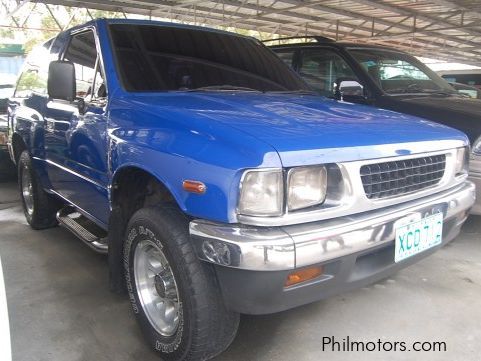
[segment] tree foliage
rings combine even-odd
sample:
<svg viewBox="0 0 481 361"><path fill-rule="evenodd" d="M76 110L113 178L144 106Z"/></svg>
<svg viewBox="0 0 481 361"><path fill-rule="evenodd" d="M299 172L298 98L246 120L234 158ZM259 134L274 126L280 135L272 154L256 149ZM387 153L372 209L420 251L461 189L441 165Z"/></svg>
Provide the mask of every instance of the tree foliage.
<svg viewBox="0 0 481 361"><path fill-rule="evenodd" d="M83 8L68 7L49 5L50 10L54 14L55 19L45 5L37 5L35 9L31 8L32 13L28 16L27 21L23 24L24 28L23 30L5 27L0 29L0 39L8 39L13 40L19 38L19 32L21 32L25 40L24 47L25 52L31 51L34 46L42 43L54 36L60 31L73 26L79 25L94 18L116 18L123 17L123 14L117 12L97 10L87 10ZM12 26L16 23L23 23L19 19L11 20Z"/></svg>

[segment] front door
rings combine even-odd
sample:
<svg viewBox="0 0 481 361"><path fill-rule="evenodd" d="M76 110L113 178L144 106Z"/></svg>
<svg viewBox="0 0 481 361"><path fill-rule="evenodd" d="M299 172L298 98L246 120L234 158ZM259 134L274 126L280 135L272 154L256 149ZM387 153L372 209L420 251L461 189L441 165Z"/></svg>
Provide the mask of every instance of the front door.
<svg viewBox="0 0 481 361"><path fill-rule="evenodd" d="M300 57L298 67L298 72L309 85L320 94L330 98L334 98L336 94L336 84L341 79L351 79L360 82L356 74L347 62L336 52L330 49L317 47L315 48L303 49L300 53Z"/></svg>
<svg viewBox="0 0 481 361"><path fill-rule="evenodd" d="M51 181L53 190L101 223L106 224L108 217L108 199L107 186L108 182L107 151L107 128L106 101L107 97L104 77L97 49L94 29L86 29L72 35L68 46L62 58L75 64L76 90L77 99L73 102L69 102L61 100L50 100L47 104L45 114L45 146L49 177Z"/></svg>

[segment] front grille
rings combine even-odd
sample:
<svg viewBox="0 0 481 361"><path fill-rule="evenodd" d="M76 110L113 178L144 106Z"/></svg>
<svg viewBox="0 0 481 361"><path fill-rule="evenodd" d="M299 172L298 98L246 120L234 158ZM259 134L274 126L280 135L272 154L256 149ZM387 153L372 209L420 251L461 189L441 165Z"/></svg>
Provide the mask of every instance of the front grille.
<svg viewBox="0 0 481 361"><path fill-rule="evenodd" d="M363 185L367 198L372 199L377 199L407 194L436 185L440 181L444 174L446 159L446 154L432 156L366 165L361 167L360 172Z"/></svg>

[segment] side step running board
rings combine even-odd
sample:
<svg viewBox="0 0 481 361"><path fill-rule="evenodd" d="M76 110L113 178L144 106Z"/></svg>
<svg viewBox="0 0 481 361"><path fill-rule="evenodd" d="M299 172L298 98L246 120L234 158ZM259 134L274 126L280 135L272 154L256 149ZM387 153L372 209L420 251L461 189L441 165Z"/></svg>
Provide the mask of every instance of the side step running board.
<svg viewBox="0 0 481 361"><path fill-rule="evenodd" d="M71 231L73 233L81 240L96 252L104 254L108 253L107 232L100 228L93 222L81 214L73 208L69 206L63 208L58 212L56 217L60 225Z"/></svg>

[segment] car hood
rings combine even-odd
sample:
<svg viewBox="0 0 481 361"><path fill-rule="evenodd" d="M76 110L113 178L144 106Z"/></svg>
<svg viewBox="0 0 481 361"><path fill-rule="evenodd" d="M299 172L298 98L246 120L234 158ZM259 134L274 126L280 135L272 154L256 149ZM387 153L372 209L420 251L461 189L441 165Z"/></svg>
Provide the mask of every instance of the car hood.
<svg viewBox="0 0 481 361"><path fill-rule="evenodd" d="M378 105L393 110L418 116L453 127L467 134L472 143L481 133L481 100L454 96L430 95L398 95L382 97Z"/></svg>
<svg viewBox="0 0 481 361"><path fill-rule="evenodd" d="M303 164L314 164L331 160L342 161L374 158L414 153L421 150L417 146L415 151L408 143L427 141L438 141L439 148L443 142L455 139L467 142L465 135L451 128L414 117L382 109L331 100L320 96L281 94L264 94L253 92L174 92L160 95L138 95L132 100L136 107L149 108L157 115L191 119L195 118L195 124L210 128L215 123L222 123L238 131L239 135L248 134L271 145L279 154L284 166ZM386 152L384 148L378 146L387 144L395 145ZM426 151L435 149L422 149Z"/></svg>
<svg viewBox="0 0 481 361"><path fill-rule="evenodd" d="M432 108L437 111L443 112L446 111L461 114L469 115L481 120L481 100L477 99L457 96L437 96L430 96L400 97L400 99L405 103L413 104Z"/></svg>

